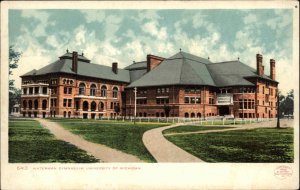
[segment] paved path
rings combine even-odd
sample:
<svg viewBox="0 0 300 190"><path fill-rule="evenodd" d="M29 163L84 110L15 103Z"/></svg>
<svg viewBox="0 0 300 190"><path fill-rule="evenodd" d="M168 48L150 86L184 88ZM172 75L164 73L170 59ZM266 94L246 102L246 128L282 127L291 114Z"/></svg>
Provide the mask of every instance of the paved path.
<svg viewBox="0 0 300 190"><path fill-rule="evenodd" d="M180 124L175 124L170 126L162 127L153 129L145 132L143 136L143 142L144 144L148 150L156 160L158 162L203 162L202 160L194 156L180 148L175 145L164 138L162 131L171 128L183 125L183 124L178 123Z"/></svg>
<svg viewBox="0 0 300 190"><path fill-rule="evenodd" d="M44 119L37 119L41 124L44 127L50 130L50 132L54 134L56 138L70 143L76 146L81 149L86 151L95 157L105 162L144 162L135 156L128 154L122 152L108 147L104 145L93 143L85 140L81 137L72 133L67 130L66 130L57 123L55 122L51 122Z"/></svg>
<svg viewBox="0 0 300 190"><path fill-rule="evenodd" d="M190 123L180 123L169 126L158 128L153 129L146 132L143 136L143 140L144 144L148 150L156 160L158 162L205 162L200 159L194 156L180 148L175 145L164 138L162 131L179 126L191 124L197 124L192 122ZM231 127L236 127L234 128L215 130L197 131L191 132L175 133L165 134L165 136L178 135L182 135L202 133L220 132L225 131L252 129L266 127L274 128L276 126L277 120L267 121L259 123L246 124L242 125L225 125ZM293 127L293 120L280 120L281 127Z"/></svg>

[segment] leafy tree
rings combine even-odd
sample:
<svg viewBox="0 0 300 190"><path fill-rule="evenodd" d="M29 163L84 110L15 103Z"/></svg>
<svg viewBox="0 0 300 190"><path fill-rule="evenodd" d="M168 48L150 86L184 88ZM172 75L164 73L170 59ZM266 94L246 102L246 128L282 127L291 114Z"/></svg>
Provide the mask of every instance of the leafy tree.
<svg viewBox="0 0 300 190"><path fill-rule="evenodd" d="M279 114L281 118L284 115L293 115L294 111L294 90L290 90L287 95L288 96L285 96L280 93L279 94L279 99L280 103L278 104L280 104L279 109L280 107L280 112Z"/></svg>
<svg viewBox="0 0 300 190"><path fill-rule="evenodd" d="M14 105L20 103L21 94L21 90L16 88L15 88L14 84L14 80L9 80L9 113L11 113L11 110ZM9 49L9 75L13 75L12 72L12 70L18 67L18 62L20 58L22 53L15 51L13 46L10 46Z"/></svg>

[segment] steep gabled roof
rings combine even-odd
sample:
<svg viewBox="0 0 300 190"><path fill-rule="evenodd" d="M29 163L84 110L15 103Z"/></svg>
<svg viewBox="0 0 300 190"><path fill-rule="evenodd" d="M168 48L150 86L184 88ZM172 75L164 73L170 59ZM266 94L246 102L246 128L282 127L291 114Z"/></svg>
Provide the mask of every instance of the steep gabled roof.
<svg viewBox="0 0 300 190"><path fill-rule="evenodd" d="M118 73L116 74L112 71L111 67L102 65L96 64L80 61L78 61L78 75L96 78L110 80L124 82L129 83L130 81L129 71L122 69L118 69ZM26 76L39 75L43 75L51 73L63 73L76 74L76 73L72 71L72 60L70 59L61 58L61 59L42 68L38 70L34 70L27 73L21 76L21 77Z"/></svg>

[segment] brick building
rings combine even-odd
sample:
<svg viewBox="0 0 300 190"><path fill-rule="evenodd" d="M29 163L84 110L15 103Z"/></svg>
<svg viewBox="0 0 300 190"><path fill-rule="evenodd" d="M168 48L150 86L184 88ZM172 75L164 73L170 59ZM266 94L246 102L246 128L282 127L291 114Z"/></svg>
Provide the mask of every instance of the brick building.
<svg viewBox="0 0 300 190"><path fill-rule="evenodd" d="M136 111L138 117L207 117L221 115L230 115L241 118L270 117L276 117L277 87L278 83L275 79L275 61L270 59L270 76L265 75L262 55L256 54L257 69L254 69L238 61L213 63L208 59L201 58L181 51L169 58L164 58L152 55L147 55L147 61L135 62L123 69L119 69L117 63L112 63L112 67L105 66L91 63L83 54L78 56L77 52L68 52L61 56L57 61L38 70L33 70L21 76L22 80L21 115L31 117L75 117L86 118L113 117L117 115L133 116L135 104L134 88L137 88Z"/></svg>

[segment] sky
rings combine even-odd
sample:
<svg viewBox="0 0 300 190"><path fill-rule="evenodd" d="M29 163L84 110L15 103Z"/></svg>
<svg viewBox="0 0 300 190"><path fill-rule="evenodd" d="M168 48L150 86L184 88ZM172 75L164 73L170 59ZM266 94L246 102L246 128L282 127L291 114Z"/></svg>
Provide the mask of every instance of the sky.
<svg viewBox="0 0 300 190"><path fill-rule="evenodd" d="M181 50L205 58L209 57L212 62L230 61L240 59L240 61L256 69L256 53L263 54L263 62L265 66L265 74L269 75L269 60L272 58L276 60L276 80L280 81L279 88L284 94L294 87L286 73L294 74L292 66L292 57L293 53L292 44L293 33L292 26L293 22L291 9L237 9L233 10L227 9L184 10L177 9L143 10L139 9L125 10L84 10L58 9L15 10L9 9L9 45L13 45L14 49L22 53L18 68L13 70L11 78L15 80L16 87L20 88L21 80L19 76L33 69L39 69L55 61L68 50L82 53L94 63L112 66L111 62L118 62L120 69L135 62L146 60L146 55L151 54L168 58Z"/></svg>

